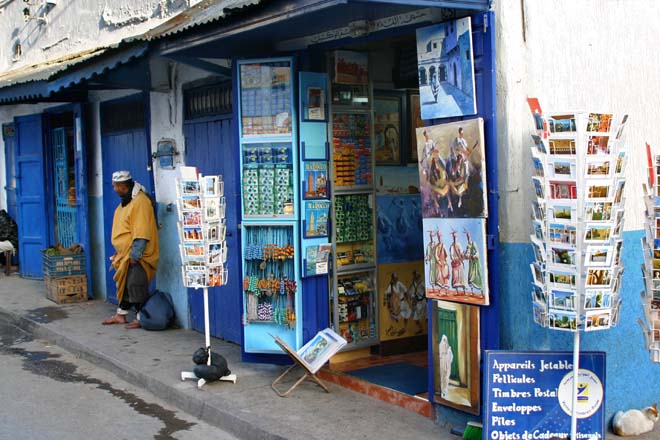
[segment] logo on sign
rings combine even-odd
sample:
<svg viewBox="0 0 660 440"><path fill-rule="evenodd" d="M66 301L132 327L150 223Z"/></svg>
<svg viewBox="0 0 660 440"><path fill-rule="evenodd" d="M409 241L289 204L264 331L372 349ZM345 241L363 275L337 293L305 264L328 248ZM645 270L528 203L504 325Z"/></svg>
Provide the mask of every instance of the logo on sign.
<svg viewBox="0 0 660 440"><path fill-rule="evenodd" d="M603 401L603 387L599 378L591 371L584 369L579 369L578 375L577 398L578 405L576 409L576 414L577 418L582 419L589 417L596 413L601 406ZM568 415L572 415L573 377L573 371L564 376L559 385L557 398L563 411Z"/></svg>

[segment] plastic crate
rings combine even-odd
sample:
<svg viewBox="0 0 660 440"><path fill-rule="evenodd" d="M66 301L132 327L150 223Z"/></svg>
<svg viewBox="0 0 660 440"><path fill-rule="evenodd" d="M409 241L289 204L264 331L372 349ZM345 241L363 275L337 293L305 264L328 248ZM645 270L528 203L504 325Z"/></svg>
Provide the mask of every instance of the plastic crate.
<svg viewBox="0 0 660 440"><path fill-rule="evenodd" d="M52 278L46 277L45 280L47 292L47 298L59 304L82 302L87 300L87 280L86 275L79 275L62 278Z"/></svg>
<svg viewBox="0 0 660 440"><path fill-rule="evenodd" d="M52 278L60 278L78 275L86 275L85 255L81 253L73 254L49 255L43 252L43 272L44 276Z"/></svg>

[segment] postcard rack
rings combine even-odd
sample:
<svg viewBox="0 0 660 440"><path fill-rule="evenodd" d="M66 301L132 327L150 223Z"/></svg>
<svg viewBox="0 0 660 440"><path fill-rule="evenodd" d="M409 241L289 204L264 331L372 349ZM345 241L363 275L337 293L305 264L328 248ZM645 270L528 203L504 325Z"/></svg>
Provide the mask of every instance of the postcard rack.
<svg viewBox="0 0 660 440"><path fill-rule="evenodd" d="M644 259L641 269L645 288L641 293L645 320L637 319L644 332L646 343L650 353L650 358L653 362L660 363L660 185L658 181L660 174L660 152L654 150L647 143L648 173L648 186L643 184L643 191L646 210L645 233L641 240Z"/></svg>
<svg viewBox="0 0 660 440"><path fill-rule="evenodd" d="M176 187L179 217L178 228L180 239L180 248L183 285L190 288L202 289L204 304L205 346L208 351L208 363L211 364L210 332L208 288L226 285L228 271L226 267L227 255L225 216L224 184L221 176L208 176L198 175L196 167L180 167L180 178L176 179ZM205 379L197 377L194 372L181 372L181 380L191 379L198 380L198 389L206 383ZM237 377L232 374L218 380L235 382Z"/></svg>
<svg viewBox="0 0 660 440"><path fill-rule="evenodd" d="M626 153L621 138L626 117L617 120L614 114L594 113L564 113L545 117L539 112L534 113L538 135L533 136L532 156L534 167L533 185L536 197L533 203L533 232L531 240L536 260L530 265L533 279L532 296L534 321L543 327L572 332L605 330L617 324L621 302L619 295L623 270L620 262L625 201L622 196L625 183L624 173Z"/></svg>
<svg viewBox="0 0 660 440"><path fill-rule="evenodd" d="M623 271L621 263L622 239L626 154L623 144L622 136L627 117L608 113L585 113L565 112L544 116L537 98L529 98L528 102L533 115L537 134L533 136L532 156L534 167L533 185L536 198L533 202L533 233L531 238L536 260L531 264L532 278L532 302L534 321L545 328L573 332L574 345L573 349L571 439L577 436L580 336L581 331L607 330L617 324L622 303L619 293Z"/></svg>

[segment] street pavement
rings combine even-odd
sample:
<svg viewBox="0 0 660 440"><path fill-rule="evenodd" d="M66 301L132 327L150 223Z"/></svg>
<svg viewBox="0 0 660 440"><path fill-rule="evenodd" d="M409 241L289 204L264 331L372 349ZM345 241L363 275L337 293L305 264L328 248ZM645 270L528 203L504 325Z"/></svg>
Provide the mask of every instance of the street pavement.
<svg viewBox="0 0 660 440"><path fill-rule="evenodd" d="M105 438L118 439L145 439L156 438L161 440L180 439L199 440L211 438L221 440L236 440L236 437L180 411L143 390L131 385L112 374L70 354L61 348L42 340L34 340L26 333L0 319L0 392L3 398L0 408L0 440L19 439L43 440L58 439L81 440Z"/></svg>
<svg viewBox="0 0 660 440"><path fill-rule="evenodd" d="M273 365L241 362L241 347L212 338L211 348L225 357L237 379L236 383L218 382L207 384L200 391L194 381L180 381L180 371L191 371L194 365L191 359L192 352L204 344L204 334L182 329L154 332L125 329L121 326L100 326L101 320L115 312L115 306L99 300L67 305L58 305L46 299L43 281L23 279L17 276L0 275L0 319L25 331L36 340L46 341L66 350L74 356L106 370L127 382L135 389L145 390L173 407L242 439L276 439L327 440L362 439L366 440L413 439L455 440L460 438L450 433L452 426L435 424L432 420L402 408L326 382L332 393L326 393L311 381L305 381L286 398L279 398L271 388L271 384L287 367ZM105 404L90 408L89 418L104 416ZM660 427L653 432L636 438L642 440L660 440ZM1 375L6 380L4 364L0 361ZM4 382L0 382L0 395L5 396ZM607 440L613 440L621 438L608 433ZM112 423L121 422L124 417L114 417ZM26 435L10 438L40 438ZM184 435L179 437L173 432L174 438L195 438ZM152 420L151 430L156 429L156 422ZM93 434L90 438L104 438ZM191 420L177 415L180 420ZM0 415L0 433L3 420ZM454 426L462 430L465 426Z"/></svg>

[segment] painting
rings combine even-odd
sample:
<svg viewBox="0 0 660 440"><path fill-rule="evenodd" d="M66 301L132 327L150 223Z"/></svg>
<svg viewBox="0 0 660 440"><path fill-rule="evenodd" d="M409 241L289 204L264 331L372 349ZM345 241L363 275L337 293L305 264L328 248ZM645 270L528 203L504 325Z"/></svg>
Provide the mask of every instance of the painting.
<svg viewBox="0 0 660 440"><path fill-rule="evenodd" d="M468 120L420 128L417 129L417 149L419 158L420 190L422 197L422 209L424 218L487 217L486 190L486 174L483 126L483 118Z"/></svg>
<svg viewBox="0 0 660 440"><path fill-rule="evenodd" d="M419 197L415 195L376 195L377 221L377 246L379 263L393 263L423 259L423 227L419 202Z"/></svg>
<svg viewBox="0 0 660 440"><path fill-rule="evenodd" d="M427 334L427 300L425 294L423 260L401 263L379 264L378 269L378 280L379 298L382 298L379 305L380 341L392 340L423 335Z"/></svg>
<svg viewBox="0 0 660 440"><path fill-rule="evenodd" d="M376 165L400 165L402 148L401 144L403 131L402 120L402 98L398 96L379 95L374 91L374 129L375 157Z"/></svg>
<svg viewBox="0 0 660 440"><path fill-rule="evenodd" d="M368 54L364 53L349 51L334 51L335 61L335 73L334 82L342 84L368 84Z"/></svg>
<svg viewBox="0 0 660 440"><path fill-rule="evenodd" d="M423 120L471 115L477 112L475 94L473 52L471 34L471 22L469 17L419 28L416 33L417 43L418 74L421 108L421 116Z"/></svg>
<svg viewBox="0 0 660 440"><path fill-rule="evenodd" d="M432 330L433 384L433 401L471 414L478 415L480 411L480 377L479 370L480 356L479 311L478 307L442 301L433 301Z"/></svg>
<svg viewBox="0 0 660 440"><path fill-rule="evenodd" d="M424 233L424 262L426 295L430 298L459 302L477 305L489 305L489 299L488 278L486 256L485 219L423 219Z"/></svg>

